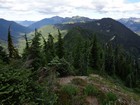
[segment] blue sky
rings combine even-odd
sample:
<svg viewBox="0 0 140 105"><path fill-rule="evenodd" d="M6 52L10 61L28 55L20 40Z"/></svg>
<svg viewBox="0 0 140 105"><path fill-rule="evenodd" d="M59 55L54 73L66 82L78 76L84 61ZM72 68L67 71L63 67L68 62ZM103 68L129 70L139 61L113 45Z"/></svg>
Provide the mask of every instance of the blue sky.
<svg viewBox="0 0 140 105"><path fill-rule="evenodd" d="M127 1L132 3L137 2L139 2L139 0L127 0Z"/></svg>
<svg viewBox="0 0 140 105"><path fill-rule="evenodd" d="M140 18L140 0L0 0L0 18L3 18L9 20L41 20L41 19L50 17L55 16L68 17L77 16L83 16L98 19L105 17L110 17L115 19L124 18L135 17Z"/></svg>

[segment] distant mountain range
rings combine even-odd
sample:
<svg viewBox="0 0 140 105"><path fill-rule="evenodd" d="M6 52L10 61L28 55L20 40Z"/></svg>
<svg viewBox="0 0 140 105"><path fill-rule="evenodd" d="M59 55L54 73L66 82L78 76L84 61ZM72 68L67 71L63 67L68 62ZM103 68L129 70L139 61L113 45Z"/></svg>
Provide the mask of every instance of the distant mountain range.
<svg viewBox="0 0 140 105"><path fill-rule="evenodd" d="M36 28L37 28L37 29L47 25L62 24L62 23L64 24L71 23L71 24L79 22L95 21L95 19L91 19L86 17L74 16L70 18L71 17L62 18L64 17L55 16L51 18L46 18L39 21L26 21L28 20L22 21L15 21L19 24L25 26L33 30ZM121 22L123 24L127 27L131 29L133 31L137 33L140 33L140 18L136 18L132 17L130 18L126 18L118 19L117 21Z"/></svg>
<svg viewBox="0 0 140 105"><path fill-rule="evenodd" d="M71 23L83 22L92 21L94 20L86 17L75 16L71 18L67 17L65 18L57 16L50 18L46 18L34 23L28 27L32 29L38 28L37 29L42 27L46 25L63 24L62 23L64 24L69 23L73 24Z"/></svg>
<svg viewBox="0 0 140 105"><path fill-rule="evenodd" d="M31 29L28 28L18 24L17 23L13 21L9 21L2 19L0 19L0 39L5 40L7 40L8 28L11 24L11 33L13 37L17 37L15 39L21 35L21 33L27 33L31 32Z"/></svg>
<svg viewBox="0 0 140 105"><path fill-rule="evenodd" d="M28 33L32 31L34 31L35 28L37 28L37 29L47 25L61 24L62 22L63 24L66 23L64 24L68 23L72 23L81 22L92 21L92 19L88 19L90 18L76 16L71 18L68 17L64 18L56 16L51 18L46 18L42 20L36 22L34 21L19 21L13 22L15 21L9 21L4 19L0 19L0 39L5 40L7 39L7 35L8 31L7 31L10 24L11 26L11 32L14 37L20 36L20 35L24 33Z"/></svg>
<svg viewBox="0 0 140 105"><path fill-rule="evenodd" d="M24 21L14 21L17 23L23 26L27 27L31 25L37 21L30 21L26 20Z"/></svg>
<svg viewBox="0 0 140 105"><path fill-rule="evenodd" d="M30 23L31 25L27 27L17 24L16 22L4 20L5 19L0 19L0 39L2 40L6 40L7 38L8 28L10 24L11 26L11 31L13 37L14 35L15 39L17 39L22 35L20 34L32 32L35 28L39 28L39 30L41 30L44 36L45 36L52 31L56 31L51 33L57 33L57 28L60 28L58 29L63 30L64 34L68 33L64 39L71 36L75 37L75 36L77 33L82 36L84 36L84 40L85 39L88 37L92 38L93 34L97 34L97 36L101 42L105 44L113 38L115 39L111 41L113 41L121 45L136 55L140 55L140 36L139 36L134 32L140 32L140 19L136 18L125 19L121 19L117 21L110 18L106 18L98 20L86 18L87 17L81 17L77 16L70 18L64 18L56 16L57 17L48 18L41 20L37 22L29 21L23 21L28 24ZM53 25L50 27L46 27L46 25ZM72 38L67 38L70 39ZM73 42L68 42L71 43Z"/></svg>
<svg viewBox="0 0 140 105"><path fill-rule="evenodd" d="M124 18L117 20L129 28L133 31L137 33L140 33L140 18Z"/></svg>

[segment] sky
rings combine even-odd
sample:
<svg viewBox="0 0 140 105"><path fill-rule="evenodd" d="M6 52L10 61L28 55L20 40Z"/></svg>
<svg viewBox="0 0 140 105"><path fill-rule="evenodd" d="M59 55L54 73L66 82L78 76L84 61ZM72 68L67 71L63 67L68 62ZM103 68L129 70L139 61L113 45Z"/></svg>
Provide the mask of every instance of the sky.
<svg viewBox="0 0 140 105"><path fill-rule="evenodd" d="M94 19L98 19L106 17L115 18L113 19L126 18L133 17L140 18L140 0L0 0L0 18L4 18L4 19L17 21L24 20L30 20L35 21L40 20L44 18L49 18L55 16L68 17L77 16L81 16L88 17Z"/></svg>

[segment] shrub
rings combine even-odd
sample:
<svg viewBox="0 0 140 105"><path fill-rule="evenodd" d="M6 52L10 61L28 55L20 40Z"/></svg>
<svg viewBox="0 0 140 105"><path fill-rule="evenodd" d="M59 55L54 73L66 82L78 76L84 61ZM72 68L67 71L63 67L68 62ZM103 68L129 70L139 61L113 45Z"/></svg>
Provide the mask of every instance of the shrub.
<svg viewBox="0 0 140 105"><path fill-rule="evenodd" d="M85 87L84 91L85 95L91 96L95 95L96 96L99 94L99 90L91 84L89 84Z"/></svg>
<svg viewBox="0 0 140 105"><path fill-rule="evenodd" d="M33 74L31 70L30 69L22 68L18 68L18 65L14 67L13 68L13 63L11 67L11 65L6 65L0 66L0 105L16 105L27 104L31 105L40 104L38 105L46 104L47 101L48 102L47 105L51 105L50 102L54 101L57 99L52 99L52 97L50 97L48 90L45 86L43 86L35 81L33 80L32 75Z"/></svg>
<svg viewBox="0 0 140 105"><path fill-rule="evenodd" d="M62 91L70 96L74 96L74 95L78 94L79 90L76 86L70 84L62 86L61 91Z"/></svg>
<svg viewBox="0 0 140 105"><path fill-rule="evenodd" d="M113 92L109 92L105 95L107 96L107 100L110 101L114 102L118 99L117 98L116 94L112 93Z"/></svg>
<svg viewBox="0 0 140 105"><path fill-rule="evenodd" d="M107 94L104 93L100 94L98 98L99 98L100 102L101 105L115 105L117 98L117 97L114 93L110 92L106 93Z"/></svg>
<svg viewBox="0 0 140 105"><path fill-rule="evenodd" d="M29 97L28 95L30 94L31 95L30 99L32 96L30 93L29 86L30 82L29 77L31 73L31 72L24 69L15 69L11 67L6 66L2 68L1 67L0 74L0 88L1 86L0 92L0 96L1 104L15 104L24 102L25 100L28 101Z"/></svg>
<svg viewBox="0 0 140 105"><path fill-rule="evenodd" d="M74 74L73 69L74 68L70 65L71 64L64 59L65 58L60 59L57 57L56 57L47 65L50 67L54 67L59 74L60 77L68 76L69 75L73 75Z"/></svg>
<svg viewBox="0 0 140 105"><path fill-rule="evenodd" d="M54 105L87 105L86 102L85 96L81 94L80 95L80 91L79 88L74 85L70 84L68 84L63 86L62 86L58 92L58 99L56 104Z"/></svg>

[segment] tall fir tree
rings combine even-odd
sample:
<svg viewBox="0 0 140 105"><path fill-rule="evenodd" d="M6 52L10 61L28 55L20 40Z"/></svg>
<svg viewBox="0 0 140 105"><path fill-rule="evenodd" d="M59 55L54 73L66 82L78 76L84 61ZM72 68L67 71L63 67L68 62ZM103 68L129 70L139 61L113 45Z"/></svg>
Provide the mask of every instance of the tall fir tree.
<svg viewBox="0 0 140 105"><path fill-rule="evenodd" d="M58 40L56 48L56 53L57 55L60 59L64 57L64 46L62 36L59 29L58 30Z"/></svg>
<svg viewBox="0 0 140 105"><path fill-rule="evenodd" d="M105 56L105 68L106 72L110 75L115 75L115 66L114 57L114 53L113 48L111 42L109 42L106 47Z"/></svg>
<svg viewBox="0 0 140 105"><path fill-rule="evenodd" d="M43 40L43 46L42 53L44 57L43 58L43 64L45 67L48 63L47 58L48 46L47 42L43 35L41 35Z"/></svg>
<svg viewBox="0 0 140 105"><path fill-rule="evenodd" d="M100 50L99 45L97 41L96 34L93 39L93 40L90 52L89 63L90 67L91 67L96 70L99 70L100 68Z"/></svg>
<svg viewBox="0 0 140 105"><path fill-rule="evenodd" d="M19 58L18 50L16 49L15 48L13 44L13 41L11 35L10 27L9 25L8 32L8 46L9 58Z"/></svg>
<svg viewBox="0 0 140 105"><path fill-rule="evenodd" d="M52 35L49 33L48 38L48 39L47 43L45 39L43 39L44 41L44 45L43 50L45 54L47 64L48 63L50 63L53 59L55 56L55 52L53 39L54 39Z"/></svg>
<svg viewBox="0 0 140 105"><path fill-rule="evenodd" d="M83 75L87 75L88 66L89 52L89 41L84 41L86 42L82 42L84 43L82 48L81 55L81 61L80 59L81 67L80 74Z"/></svg>
<svg viewBox="0 0 140 105"><path fill-rule="evenodd" d="M116 46L115 50L114 51L114 56L115 70L115 74L119 77L124 80L125 76L127 75L125 71L126 69L126 67L125 66L127 61L126 60L126 55L122 47L120 46Z"/></svg>
<svg viewBox="0 0 140 105"><path fill-rule="evenodd" d="M32 66L34 70L37 70L42 64L42 60L41 49L41 45L40 41L41 33L36 30L38 29L35 29L35 35L33 39L32 38L32 43L30 48L29 51L29 55L28 60L29 60L33 61L31 63L31 68Z"/></svg>
<svg viewBox="0 0 140 105"><path fill-rule="evenodd" d="M100 73L101 75L105 73L105 53L102 47L100 47L100 57L99 61L100 69Z"/></svg>
<svg viewBox="0 0 140 105"><path fill-rule="evenodd" d="M22 57L24 60L28 58L27 57L29 53L29 44L28 39L26 33L24 36L26 44L25 48L23 52Z"/></svg>
<svg viewBox="0 0 140 105"><path fill-rule="evenodd" d="M80 62L81 56L82 46L82 42L80 37L77 41L77 43L74 47L73 52L73 66L76 68L74 69L78 69L77 70L81 68L81 63ZM79 72L80 71L76 72L79 73Z"/></svg>

